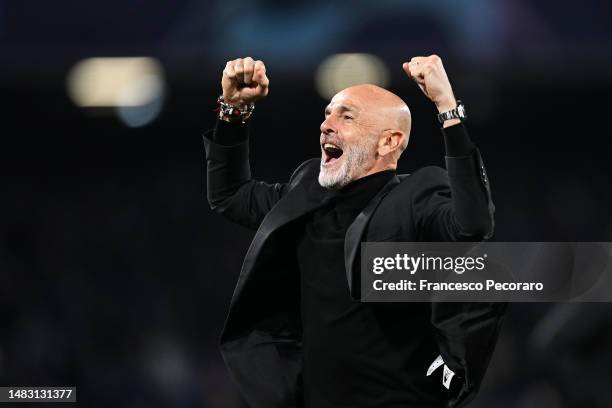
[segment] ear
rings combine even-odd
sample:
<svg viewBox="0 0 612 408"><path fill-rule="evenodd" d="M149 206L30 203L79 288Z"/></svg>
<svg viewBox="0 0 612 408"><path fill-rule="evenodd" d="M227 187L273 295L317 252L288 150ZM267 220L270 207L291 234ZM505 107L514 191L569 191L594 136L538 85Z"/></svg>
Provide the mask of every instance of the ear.
<svg viewBox="0 0 612 408"><path fill-rule="evenodd" d="M378 148L377 152L381 156L386 156L395 152L401 152L401 147L406 137L405 133L400 130L396 129L390 129L384 131L379 139Z"/></svg>

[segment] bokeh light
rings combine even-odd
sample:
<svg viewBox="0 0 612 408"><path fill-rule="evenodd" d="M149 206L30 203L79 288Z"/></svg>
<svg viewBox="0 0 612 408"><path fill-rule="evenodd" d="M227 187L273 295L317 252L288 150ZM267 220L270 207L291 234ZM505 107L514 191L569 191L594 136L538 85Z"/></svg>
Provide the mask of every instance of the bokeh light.
<svg viewBox="0 0 612 408"><path fill-rule="evenodd" d="M67 82L68 92L73 102L78 106L84 108L112 108L121 121L129 127L137 127L145 125L153 121L159 114L163 105L165 83L162 66L156 59L148 57L111 57L107 58L89 58L81 61L74 66L69 73Z"/></svg>
<svg viewBox="0 0 612 408"><path fill-rule="evenodd" d="M338 92L350 86L367 83L385 87L389 81L389 74L386 65L377 57L371 54L359 53L351 53L347 54L334 54L323 61L319 66L315 75L315 85L321 97L328 100Z"/></svg>

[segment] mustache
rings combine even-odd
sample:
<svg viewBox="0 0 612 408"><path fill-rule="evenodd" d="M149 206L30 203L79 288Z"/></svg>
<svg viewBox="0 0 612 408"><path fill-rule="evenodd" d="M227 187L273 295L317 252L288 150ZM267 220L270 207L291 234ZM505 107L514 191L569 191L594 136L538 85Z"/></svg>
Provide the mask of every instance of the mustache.
<svg viewBox="0 0 612 408"><path fill-rule="evenodd" d="M333 137L327 136L323 136L321 137L320 138L320 144L330 143L335 145L342 149L343 149L343 144L341 140Z"/></svg>

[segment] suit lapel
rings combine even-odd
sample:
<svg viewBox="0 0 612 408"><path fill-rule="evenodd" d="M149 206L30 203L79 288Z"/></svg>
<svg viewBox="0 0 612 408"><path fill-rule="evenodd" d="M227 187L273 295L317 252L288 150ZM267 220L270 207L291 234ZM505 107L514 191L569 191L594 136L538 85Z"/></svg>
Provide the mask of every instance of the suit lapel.
<svg viewBox="0 0 612 408"><path fill-rule="evenodd" d="M295 188L288 192L266 216L252 241L244 260L241 271L232 299L232 305L239 299L246 282L252 271L256 260L261 249L272 233L281 227L322 206L334 197L334 192L320 186L317 180L310 183L298 184ZM400 182L399 176L394 176L376 195L366 206L362 212L358 215L349 228L345 236L344 253L347 281L351 295L357 300L356 292L353 286L353 266L366 226L383 197Z"/></svg>
<svg viewBox="0 0 612 408"><path fill-rule="evenodd" d="M237 284L232 299L232 305L239 298L244 286L252 271L259 254L263 246L273 232L313 210L323 205L333 198L334 192L321 187L315 178L314 182L299 184L294 188L288 192L266 216L262 222L253 239L245 257Z"/></svg>
<svg viewBox="0 0 612 408"><path fill-rule="evenodd" d="M366 206L362 212L358 215L348 229L345 236L344 248L345 266L348 286L352 299L359 300L360 296L358 295L360 287L355 289L353 279L353 266L358 252L361 246L361 241L367 225L377 207L386 194L392 189L400 183L400 178L396 175L386 184Z"/></svg>

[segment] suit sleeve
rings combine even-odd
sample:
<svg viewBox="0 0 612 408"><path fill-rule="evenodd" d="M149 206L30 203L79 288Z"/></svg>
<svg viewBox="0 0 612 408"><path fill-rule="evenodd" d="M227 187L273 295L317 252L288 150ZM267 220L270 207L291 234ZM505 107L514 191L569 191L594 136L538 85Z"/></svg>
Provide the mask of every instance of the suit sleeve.
<svg viewBox="0 0 612 408"><path fill-rule="evenodd" d="M437 167L424 168L418 172L416 192L413 199L413 214L421 241L479 241L492 237L494 226L494 206L491 198L490 185L480 153L471 141L463 123L443 129L446 152L446 171ZM463 407L474 398L483 379L496 343L506 307L505 303L470 302L458 303L433 302L431 306L431 322L439 350L446 365L456 373L451 385L448 407Z"/></svg>
<svg viewBox="0 0 612 408"><path fill-rule="evenodd" d="M506 303L480 302L432 302L431 322L435 330L434 335L444 362L455 374L451 384L448 408L462 408L476 396L487 369L495 347L507 305Z"/></svg>
<svg viewBox="0 0 612 408"><path fill-rule="evenodd" d="M248 124L230 123L218 120L215 129L208 132L203 137L206 154L207 190L207 199L212 210L221 214L230 220L251 229L257 229L265 216L287 191L288 183L280 183L270 184L252 179L249 158L249 147Z"/></svg>
<svg viewBox="0 0 612 408"><path fill-rule="evenodd" d="M427 167L414 173L417 179L417 187L413 196L413 215L421 241L478 241L489 238L493 235L494 225L494 206L492 201L488 177L479 151L471 142L463 124L458 124L443 130L446 148L446 163L447 171L437 167Z"/></svg>

